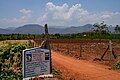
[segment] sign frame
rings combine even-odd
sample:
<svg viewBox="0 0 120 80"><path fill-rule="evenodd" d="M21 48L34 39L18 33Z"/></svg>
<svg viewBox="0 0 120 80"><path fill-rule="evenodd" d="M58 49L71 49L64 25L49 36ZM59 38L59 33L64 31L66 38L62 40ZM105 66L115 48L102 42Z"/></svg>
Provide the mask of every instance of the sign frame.
<svg viewBox="0 0 120 80"><path fill-rule="evenodd" d="M43 76L43 75L48 75L51 74L51 51L49 49L43 49L44 48L36 47L36 48L25 49L25 50L23 50L23 79L26 78L30 77L31 79L32 77ZM28 71L26 70L26 66L29 66L25 64L30 63L30 61L33 61L31 60L33 55L32 54L41 54L42 53L44 55L44 59L46 59L46 64L48 62L46 70L49 71L45 73L44 72L39 74L36 74L35 76L33 72L33 75L31 74L31 76L28 76L26 75L26 71ZM27 54L26 53L28 51L28 56L31 57L31 59L27 61L27 58L26 57ZM40 53L36 53L37 52L37 50L40 50ZM47 54L48 55L48 57L47 56L45 56L46 53L49 53ZM31 53L29 54L30 51L32 52L33 51L33 53ZM31 62L32 65L34 65L32 63L34 63L34 62ZM45 53L45 51L47 52ZM45 58L45 57L47 57ZM43 62L44 63L44 61ZM39 67L41 67L39 66ZM36 51L35 50L36 50ZM35 51L35 52L34 52ZM31 55L30 55L31 54ZM42 58L41 59L42 59ZM39 61L38 61L39 62ZM41 61L42 62L42 61ZM40 65L40 64L39 64ZM47 69L48 68L48 69Z"/></svg>

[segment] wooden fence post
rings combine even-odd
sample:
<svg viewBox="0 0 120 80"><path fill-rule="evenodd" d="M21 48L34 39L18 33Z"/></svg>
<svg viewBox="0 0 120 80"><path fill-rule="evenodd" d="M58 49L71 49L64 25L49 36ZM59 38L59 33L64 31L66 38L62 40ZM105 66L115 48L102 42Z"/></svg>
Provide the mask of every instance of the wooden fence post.
<svg viewBox="0 0 120 80"><path fill-rule="evenodd" d="M82 57L82 44L80 44L80 52L79 57Z"/></svg>
<svg viewBox="0 0 120 80"><path fill-rule="evenodd" d="M67 46L67 54L69 54L70 53L69 46L68 44Z"/></svg>
<svg viewBox="0 0 120 80"><path fill-rule="evenodd" d="M113 55L112 50L112 44L111 40L109 40L109 44L110 56L110 60L112 60L112 53Z"/></svg>
<svg viewBox="0 0 120 80"><path fill-rule="evenodd" d="M59 42L57 45L57 51L59 51Z"/></svg>
<svg viewBox="0 0 120 80"><path fill-rule="evenodd" d="M116 60L117 57L114 52L112 48L112 44L111 40L109 40L109 44L107 48L101 58L102 60L108 50L110 51L110 60L112 60L113 56Z"/></svg>

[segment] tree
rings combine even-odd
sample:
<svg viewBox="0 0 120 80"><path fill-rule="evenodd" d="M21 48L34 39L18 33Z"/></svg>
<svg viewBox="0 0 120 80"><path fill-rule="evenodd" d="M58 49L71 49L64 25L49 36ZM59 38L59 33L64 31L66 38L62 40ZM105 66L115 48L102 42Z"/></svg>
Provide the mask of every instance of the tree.
<svg viewBox="0 0 120 80"><path fill-rule="evenodd" d="M116 33L119 33L120 31L120 26L118 25L116 25L115 29L114 29Z"/></svg>
<svg viewBox="0 0 120 80"><path fill-rule="evenodd" d="M108 25L104 23L104 20L103 22L94 24L93 27L94 25L93 33L96 37L102 39L106 39L109 35L109 38L111 33L108 29L108 27L112 26L110 25Z"/></svg>
<svg viewBox="0 0 120 80"><path fill-rule="evenodd" d="M97 23L93 25L94 27L94 32L98 33L99 34L107 34L111 32L108 30L108 25L104 23L104 21L101 23Z"/></svg>
<svg viewBox="0 0 120 80"><path fill-rule="evenodd" d="M60 34L58 33L56 33L55 36L58 40L60 38Z"/></svg>

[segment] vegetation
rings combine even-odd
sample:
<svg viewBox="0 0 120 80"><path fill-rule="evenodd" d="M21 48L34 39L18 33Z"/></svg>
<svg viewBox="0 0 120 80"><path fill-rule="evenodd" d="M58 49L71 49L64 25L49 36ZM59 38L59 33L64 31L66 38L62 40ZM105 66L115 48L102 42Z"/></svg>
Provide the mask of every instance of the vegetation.
<svg viewBox="0 0 120 80"><path fill-rule="evenodd" d="M89 39L120 39L120 34L104 34L100 35L99 33L91 32L82 32L84 33L72 34L63 34L65 35L61 34L56 34L58 35L54 34L56 35L50 35L50 39L76 39L80 38Z"/></svg>
<svg viewBox="0 0 120 80"><path fill-rule="evenodd" d="M54 69L56 68L52 68L52 73L54 76L54 78L57 78L59 80L64 80L63 75L62 77L62 72L59 70Z"/></svg>
<svg viewBox="0 0 120 80"><path fill-rule="evenodd" d="M59 71L53 68L52 71L53 74L56 75L61 75L62 72Z"/></svg>
<svg viewBox="0 0 120 80"><path fill-rule="evenodd" d="M31 44L30 41L25 42L27 41L25 41L21 43L21 40L20 42L16 42L15 40L13 41L1 41L0 44L2 44L0 47L0 80L21 80L23 79L22 70L22 50L23 50L30 47L31 46L33 46L29 44ZM57 78L61 78L61 72L53 68L52 71L56 79Z"/></svg>
<svg viewBox="0 0 120 80"><path fill-rule="evenodd" d="M100 35L105 34L109 34L110 32L108 29L108 25L104 23L104 21L101 23L97 23L93 25L94 27L93 32L98 33Z"/></svg>
<svg viewBox="0 0 120 80"><path fill-rule="evenodd" d="M116 25L115 30L116 33L120 33L120 26L118 25Z"/></svg>
<svg viewBox="0 0 120 80"><path fill-rule="evenodd" d="M0 80L22 80L23 76L22 78L22 57L21 53L22 55L22 50L26 49L28 47L28 43L15 43L13 44L8 44L10 45L0 47Z"/></svg>
<svg viewBox="0 0 120 80"><path fill-rule="evenodd" d="M119 61L111 68L110 67L110 71L111 69L116 70L119 70L120 68L120 61Z"/></svg>
<svg viewBox="0 0 120 80"><path fill-rule="evenodd" d="M35 39L40 37L40 35L28 34L0 34L0 40L24 40Z"/></svg>

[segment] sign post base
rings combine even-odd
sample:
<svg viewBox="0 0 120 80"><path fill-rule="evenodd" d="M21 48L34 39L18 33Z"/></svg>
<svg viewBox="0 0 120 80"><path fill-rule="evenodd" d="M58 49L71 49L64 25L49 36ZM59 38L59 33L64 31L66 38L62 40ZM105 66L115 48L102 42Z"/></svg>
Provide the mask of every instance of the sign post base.
<svg viewBox="0 0 120 80"><path fill-rule="evenodd" d="M51 74L45 74L47 75L42 75L34 77L23 78L23 80L29 80L35 78L53 78L53 75Z"/></svg>

